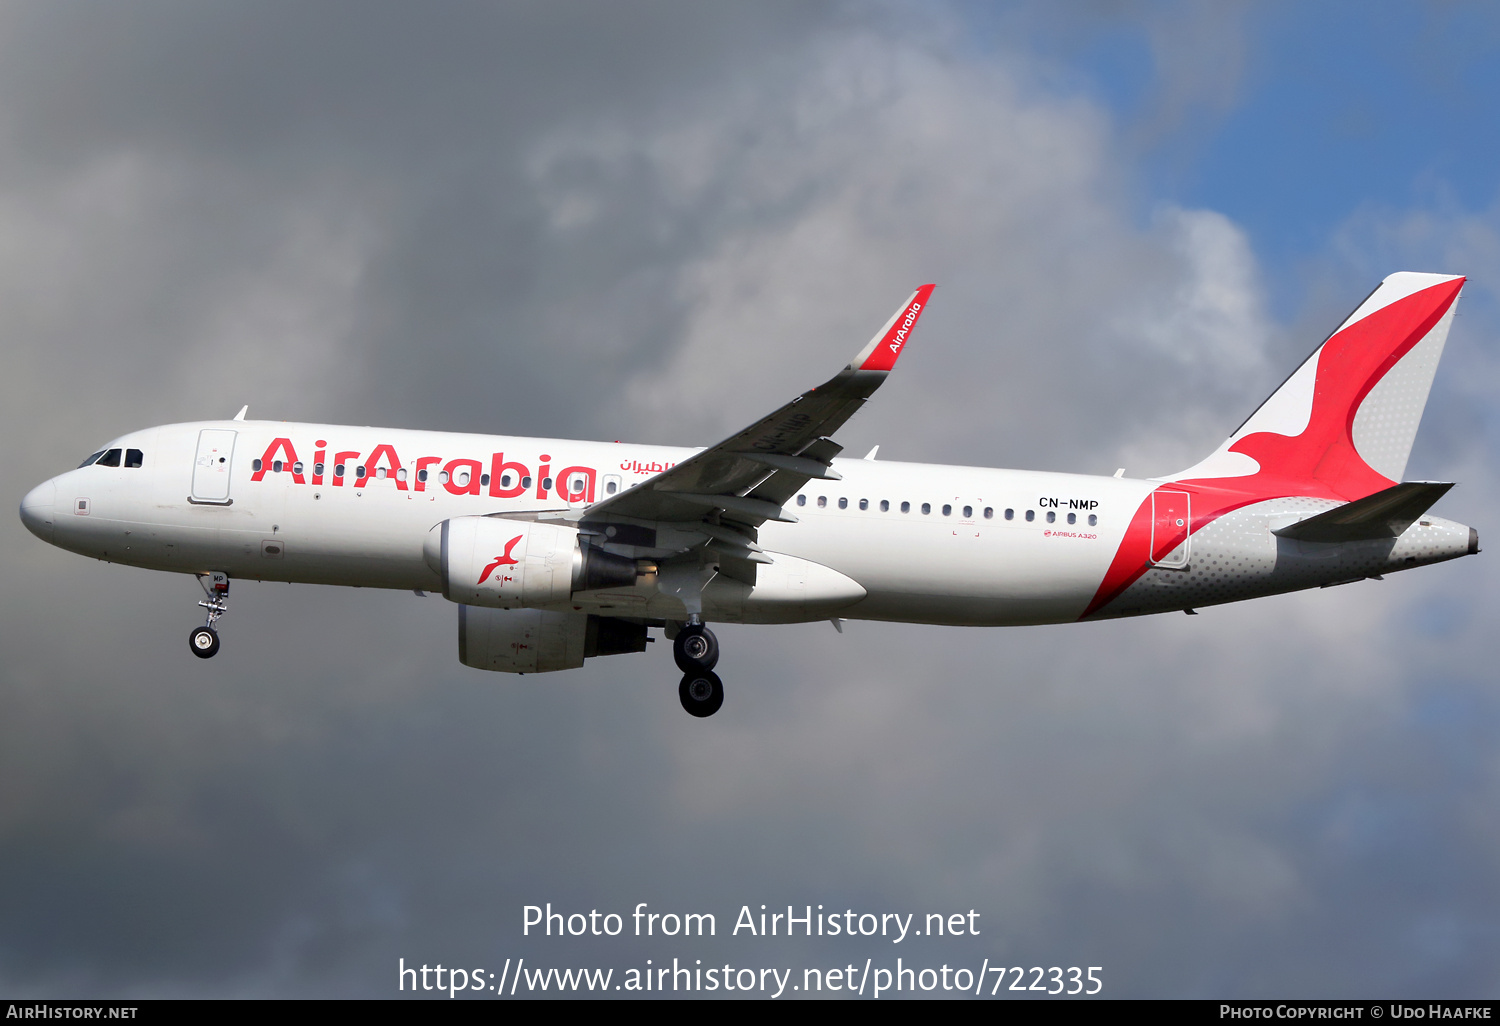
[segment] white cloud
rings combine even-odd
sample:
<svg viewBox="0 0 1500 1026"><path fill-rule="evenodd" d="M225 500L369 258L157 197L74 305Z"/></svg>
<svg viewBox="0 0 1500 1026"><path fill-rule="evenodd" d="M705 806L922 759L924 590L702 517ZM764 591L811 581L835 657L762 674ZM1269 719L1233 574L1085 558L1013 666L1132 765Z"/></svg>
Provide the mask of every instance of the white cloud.
<svg viewBox="0 0 1500 1026"><path fill-rule="evenodd" d="M1167 207L1145 228L1132 222L1110 125L1099 109L1029 87L1026 66L940 57L924 47L866 35L838 41L783 77L756 90L710 92L636 123L556 132L534 149L528 166L551 221L579 232L584 218L617 204L642 203L666 234L694 236L666 268L665 298L683 311L677 335L660 357L636 369L622 391L630 419L659 439L703 443L726 434L841 367L916 284L935 279L940 287L898 375L849 430L885 442L889 457L993 463L997 457L1092 470L1107 462L1132 387L1172 403L1136 412L1135 436L1169 460L1180 450L1198 456L1218 442L1224 394L1254 403L1244 384L1274 375L1263 366L1268 327L1253 259L1242 232L1220 214ZM1206 420L1213 428L1204 438L1186 437Z"/></svg>

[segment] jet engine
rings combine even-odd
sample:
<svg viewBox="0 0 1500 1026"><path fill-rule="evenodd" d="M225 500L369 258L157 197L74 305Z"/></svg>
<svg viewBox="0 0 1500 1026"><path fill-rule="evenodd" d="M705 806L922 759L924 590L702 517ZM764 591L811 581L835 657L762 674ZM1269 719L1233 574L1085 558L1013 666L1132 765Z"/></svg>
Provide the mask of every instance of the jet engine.
<svg viewBox="0 0 1500 1026"><path fill-rule="evenodd" d="M574 526L476 516L449 519L432 528L424 543L424 559L441 577L444 596L464 605L506 608L546 606L567 601L574 592L633 586L636 580L635 561L591 546Z"/></svg>
<svg viewBox="0 0 1500 1026"><path fill-rule="evenodd" d="M581 613L528 609L501 609L462 605L459 609L459 653L462 664L484 670L519 673L547 672L581 667L585 659L597 656L644 651L648 640L645 624Z"/></svg>

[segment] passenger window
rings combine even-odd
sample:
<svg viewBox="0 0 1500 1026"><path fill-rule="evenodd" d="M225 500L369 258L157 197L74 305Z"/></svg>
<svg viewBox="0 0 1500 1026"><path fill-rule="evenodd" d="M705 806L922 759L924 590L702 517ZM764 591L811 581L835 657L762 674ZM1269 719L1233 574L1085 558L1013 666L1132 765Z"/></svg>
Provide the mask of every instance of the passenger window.
<svg viewBox="0 0 1500 1026"><path fill-rule="evenodd" d="M407 480L408 474L407 469L403 467L397 470L396 475L397 479L403 482Z"/></svg>
<svg viewBox="0 0 1500 1026"><path fill-rule="evenodd" d="M1076 514L1070 512L1067 515L1067 523L1070 525L1076 524Z"/></svg>
<svg viewBox="0 0 1500 1026"><path fill-rule="evenodd" d="M490 475L486 473L481 475L481 486L488 486L490 482Z"/></svg>
<svg viewBox="0 0 1500 1026"><path fill-rule="evenodd" d="M314 475L322 476L325 472L325 464L320 462L314 464ZM421 480L425 480L425 473Z"/></svg>
<svg viewBox="0 0 1500 1026"><path fill-rule="evenodd" d="M1025 520L1028 522L1032 522L1035 518L1035 510L1027 510L1025 514Z"/></svg>
<svg viewBox="0 0 1500 1026"><path fill-rule="evenodd" d="M817 506L820 508L824 508L827 504L827 500L826 496L819 496L817 500Z"/></svg>
<svg viewBox="0 0 1500 1026"><path fill-rule="evenodd" d="M1007 508L1004 512L1004 518L1008 521L1014 519L1014 512L1013 508Z"/></svg>
<svg viewBox="0 0 1500 1026"><path fill-rule="evenodd" d="M797 495L797 505L800 507L806 505L806 495Z"/></svg>
<svg viewBox="0 0 1500 1026"><path fill-rule="evenodd" d="M972 507L966 505L963 509L963 517L966 519L972 519L973 513Z"/></svg>
<svg viewBox="0 0 1500 1026"><path fill-rule="evenodd" d="M1049 510L1046 515L1046 521L1049 523L1054 523L1056 519L1056 512Z"/></svg>
<svg viewBox="0 0 1500 1026"><path fill-rule="evenodd" d="M1088 518L1088 522L1089 526L1097 526L1097 515L1090 514Z"/></svg>
<svg viewBox="0 0 1500 1026"><path fill-rule="evenodd" d="M931 511L931 507L930 503L926 503L924 502L921 506L921 510L922 514L926 515L930 515Z"/></svg>
<svg viewBox="0 0 1500 1026"><path fill-rule="evenodd" d="M543 490L550 490L553 486L553 480L550 476L543 479L542 486Z"/></svg>
<svg viewBox="0 0 1500 1026"><path fill-rule="evenodd" d="M450 475L448 471L444 470L439 475L440 483L447 484L450 480Z"/></svg>
<svg viewBox="0 0 1500 1026"><path fill-rule="evenodd" d="M293 473L301 475L304 471L304 464L299 461L293 464L292 469Z"/></svg>
<svg viewBox="0 0 1500 1026"><path fill-rule="evenodd" d="M429 472L425 469L418 471L417 478L418 482L427 482ZM321 469L317 472L321 473Z"/></svg>
<svg viewBox="0 0 1500 1026"><path fill-rule="evenodd" d="M96 462L100 457L104 455L105 450L101 450L92 454L79 464L79 469L90 465Z"/></svg>
<svg viewBox="0 0 1500 1026"><path fill-rule="evenodd" d="M945 504L942 508L942 515L947 516L951 516L952 508L951 504Z"/></svg>
<svg viewBox="0 0 1500 1026"><path fill-rule="evenodd" d="M986 507L983 514L985 519L992 519L994 511L992 507ZM1008 515L1011 511L1007 511Z"/></svg>
<svg viewBox="0 0 1500 1026"><path fill-rule="evenodd" d="M337 464L334 469L334 476L340 478L345 477L346 467L344 464Z"/></svg>
<svg viewBox="0 0 1500 1026"><path fill-rule="evenodd" d="M606 494L614 494L617 490L617 486L616 482L611 480L606 482Z"/></svg>
<svg viewBox="0 0 1500 1026"><path fill-rule="evenodd" d="M126 459L125 466L128 468L140 468L143 463L143 452L138 449L128 449L126 452Z"/></svg>
<svg viewBox="0 0 1500 1026"><path fill-rule="evenodd" d="M903 513L910 513L910 505L909 501L903 501L900 505L900 511Z"/></svg>
<svg viewBox="0 0 1500 1026"><path fill-rule="evenodd" d="M846 509L848 504L848 500L844 497L840 497L838 501L838 509Z"/></svg>
<svg viewBox="0 0 1500 1026"><path fill-rule="evenodd" d="M362 479L367 478L367 468L364 466L360 466L356 468L356 477ZM279 470L279 466L275 469Z"/></svg>
<svg viewBox="0 0 1500 1026"><path fill-rule="evenodd" d="M858 508L861 510L867 510L869 505L868 500L863 498L859 500L859 504Z"/></svg>
<svg viewBox="0 0 1500 1026"><path fill-rule="evenodd" d="M261 459L258 458L252 461L252 470L259 473L263 467L263 463Z"/></svg>
<svg viewBox="0 0 1500 1026"><path fill-rule="evenodd" d="M523 488L530 488L532 484L532 480L531 476L527 475L522 477L521 483Z"/></svg>
<svg viewBox="0 0 1500 1026"><path fill-rule="evenodd" d="M283 468L283 461L279 460L275 460L272 464L272 471L279 474Z"/></svg>
<svg viewBox="0 0 1500 1026"><path fill-rule="evenodd" d="M888 500L881 500L879 506L881 512L888 512L890 504Z"/></svg>
<svg viewBox="0 0 1500 1026"><path fill-rule="evenodd" d="M511 486L513 478L510 473L507 472L501 476L500 483L502 487L508 488Z"/></svg>
<svg viewBox="0 0 1500 1026"><path fill-rule="evenodd" d="M121 450L117 448L107 450L103 456L98 461L98 465L112 467L120 467Z"/></svg>
<svg viewBox="0 0 1500 1026"><path fill-rule="evenodd" d="M460 487L467 487L470 482L470 472L467 470L461 470L457 473L456 482Z"/></svg>

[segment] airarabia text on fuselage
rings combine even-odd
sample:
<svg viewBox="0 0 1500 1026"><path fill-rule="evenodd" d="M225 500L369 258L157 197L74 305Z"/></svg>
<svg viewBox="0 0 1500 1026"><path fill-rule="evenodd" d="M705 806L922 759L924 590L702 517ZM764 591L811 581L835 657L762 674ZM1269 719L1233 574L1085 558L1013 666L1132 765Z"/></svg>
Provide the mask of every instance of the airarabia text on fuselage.
<svg viewBox="0 0 1500 1026"><path fill-rule="evenodd" d="M342 487L367 488L371 481L390 481L398 491L423 492L440 487L452 495L487 495L493 498L518 498L533 489L538 500L557 499L571 503L595 501L599 475L595 467L578 465L553 468L550 454L539 454L535 468L502 452L491 453L487 468L481 459L424 455L409 465L403 462L392 443L377 444L367 455L361 450L331 450L322 438L313 443L311 467L303 462L291 438L274 438L253 465L252 482L262 482L267 474L289 473L292 483ZM675 463L641 464L637 461L621 464L622 470L639 474L669 470Z"/></svg>

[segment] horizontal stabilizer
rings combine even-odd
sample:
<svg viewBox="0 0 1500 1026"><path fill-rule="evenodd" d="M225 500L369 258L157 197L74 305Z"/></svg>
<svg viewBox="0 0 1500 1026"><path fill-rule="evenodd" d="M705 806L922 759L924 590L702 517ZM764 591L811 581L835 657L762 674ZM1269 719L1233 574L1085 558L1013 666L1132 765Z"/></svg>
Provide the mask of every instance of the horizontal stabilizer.
<svg viewBox="0 0 1500 1026"><path fill-rule="evenodd" d="M1404 482L1272 532L1280 537L1313 542L1337 542L1398 537L1452 487L1453 483L1431 482Z"/></svg>

